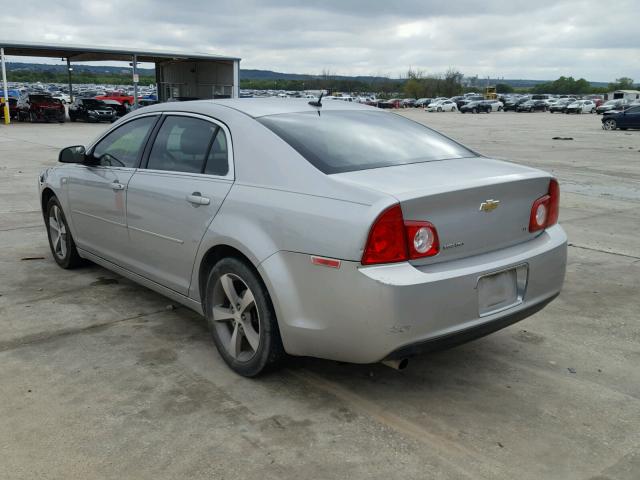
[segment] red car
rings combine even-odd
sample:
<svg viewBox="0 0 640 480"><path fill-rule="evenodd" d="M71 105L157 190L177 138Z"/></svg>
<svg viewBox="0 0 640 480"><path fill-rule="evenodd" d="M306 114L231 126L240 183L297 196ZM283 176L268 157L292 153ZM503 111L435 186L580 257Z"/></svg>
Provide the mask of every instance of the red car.
<svg viewBox="0 0 640 480"><path fill-rule="evenodd" d="M98 100L112 100L116 101L122 105L134 105L134 96L127 95L121 92L109 92L105 95L99 96L94 97Z"/></svg>
<svg viewBox="0 0 640 480"><path fill-rule="evenodd" d="M64 123L66 114L64 106L60 100L45 94L26 94L19 98L17 104L17 117L18 121L47 121L52 120Z"/></svg>

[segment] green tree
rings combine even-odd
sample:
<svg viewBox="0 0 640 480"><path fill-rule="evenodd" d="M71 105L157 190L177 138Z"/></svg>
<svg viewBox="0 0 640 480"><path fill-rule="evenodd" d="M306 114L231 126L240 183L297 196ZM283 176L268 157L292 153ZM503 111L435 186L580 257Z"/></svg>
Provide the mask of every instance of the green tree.
<svg viewBox="0 0 640 480"><path fill-rule="evenodd" d="M496 92L499 93L513 93L515 90L511 85L503 83L500 83L496 84Z"/></svg>
<svg viewBox="0 0 640 480"><path fill-rule="evenodd" d="M613 83L609 83L608 87L610 91L615 90L631 90L635 88L633 79L626 77L622 77L617 79Z"/></svg>

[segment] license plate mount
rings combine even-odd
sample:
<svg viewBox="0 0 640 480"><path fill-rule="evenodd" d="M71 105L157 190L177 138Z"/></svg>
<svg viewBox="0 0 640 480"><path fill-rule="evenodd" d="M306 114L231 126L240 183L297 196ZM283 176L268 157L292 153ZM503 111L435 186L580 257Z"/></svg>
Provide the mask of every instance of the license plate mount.
<svg viewBox="0 0 640 480"><path fill-rule="evenodd" d="M528 273L528 264L524 264L495 272L479 277L477 284L479 313L480 317L491 315L509 309L522 303L525 295Z"/></svg>

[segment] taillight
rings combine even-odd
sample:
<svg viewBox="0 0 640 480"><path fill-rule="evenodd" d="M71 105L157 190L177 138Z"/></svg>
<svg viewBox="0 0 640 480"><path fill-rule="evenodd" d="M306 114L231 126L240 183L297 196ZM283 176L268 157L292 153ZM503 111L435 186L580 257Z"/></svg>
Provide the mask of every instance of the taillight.
<svg viewBox="0 0 640 480"><path fill-rule="evenodd" d="M430 222L408 221L405 224L409 253L409 258L414 259L436 255L439 250L439 241L437 232L434 226Z"/></svg>
<svg viewBox="0 0 640 480"><path fill-rule="evenodd" d="M559 198L560 196L559 185L556 179L551 179L549 185L547 194L539 198L533 203L530 215L529 232L533 232L547 228L557 223L559 214Z"/></svg>
<svg viewBox="0 0 640 480"><path fill-rule="evenodd" d="M361 261L362 265L378 264L398 262L432 256L439 252L439 241L436 229L430 222L418 221L409 221L405 222L400 205L396 204L383 212L372 225Z"/></svg>

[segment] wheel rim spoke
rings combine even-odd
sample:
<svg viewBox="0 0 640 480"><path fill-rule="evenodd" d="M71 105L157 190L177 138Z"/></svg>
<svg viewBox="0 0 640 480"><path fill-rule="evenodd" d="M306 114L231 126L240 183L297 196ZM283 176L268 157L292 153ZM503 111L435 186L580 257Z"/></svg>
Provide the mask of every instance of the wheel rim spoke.
<svg viewBox="0 0 640 480"><path fill-rule="evenodd" d="M228 348L229 352L236 360L239 356L241 351L242 335L240 331L239 324L235 322L233 332L230 339Z"/></svg>
<svg viewBox="0 0 640 480"><path fill-rule="evenodd" d="M259 333L255 331L252 325L248 322L243 322L243 333L253 351L257 351L259 344Z"/></svg>
<svg viewBox="0 0 640 480"><path fill-rule="evenodd" d="M250 306L254 304L254 297L252 291L247 288L239 302L240 306L238 310L242 313Z"/></svg>
<svg viewBox="0 0 640 480"><path fill-rule="evenodd" d="M60 217L59 213L59 209L57 206L53 209L56 222L59 225L61 225Z"/></svg>
<svg viewBox="0 0 640 480"><path fill-rule="evenodd" d="M229 301L234 307L238 302L238 295L233 284L233 279L227 274L220 276L220 282L222 286L226 296Z"/></svg>
<svg viewBox="0 0 640 480"><path fill-rule="evenodd" d="M50 217L49 220L49 225L50 229L54 230L56 234L60 231L58 230L60 230L56 220L52 217Z"/></svg>
<svg viewBox="0 0 640 480"><path fill-rule="evenodd" d="M66 241L66 237L65 239L61 233L60 238L60 252L61 258L64 258L66 255L67 250Z"/></svg>
<svg viewBox="0 0 640 480"><path fill-rule="evenodd" d="M213 319L217 322L224 322L234 319L234 313L228 308L221 306L214 306L212 310Z"/></svg>

